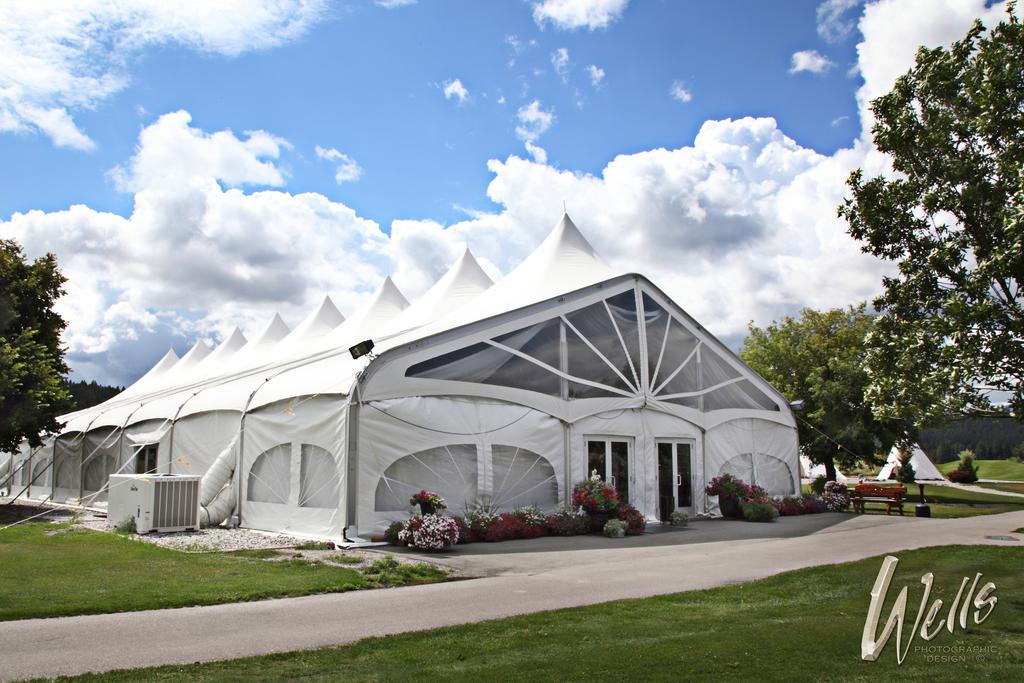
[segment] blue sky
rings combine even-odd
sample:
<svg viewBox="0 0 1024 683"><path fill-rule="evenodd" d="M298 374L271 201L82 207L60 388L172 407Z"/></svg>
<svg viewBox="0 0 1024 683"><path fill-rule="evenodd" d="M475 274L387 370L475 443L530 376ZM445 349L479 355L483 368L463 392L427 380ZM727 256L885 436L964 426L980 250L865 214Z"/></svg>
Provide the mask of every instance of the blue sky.
<svg viewBox="0 0 1024 683"><path fill-rule="evenodd" d="M285 138L295 147L286 164L292 186L341 200L387 227L394 218L430 218L447 223L464 217L456 207L493 211L484 191L491 179L485 160L522 152L523 144L515 135L517 109L537 98L557 119L540 140L554 166L597 174L615 155L659 147L676 147L690 143L704 120L742 116L774 116L783 130L802 145L830 154L859 135L854 97L860 77L846 73L856 60L853 39L830 45L816 33L816 1L700 3L646 2L630 4L621 20L604 29L565 31L535 23L528 2L424 2L388 10L369 2L344 2L328 8L325 18L294 43L231 58L172 45L147 49L132 59L131 84L95 109L74 114L80 128L97 143L93 153L53 147L45 137L29 134L0 136L0 217L31 209L56 210L77 202L124 214L131 211L132 195L118 191L104 173L131 155L140 128L164 112L185 109L204 130L266 130ZM331 165L315 158L315 146L336 148L355 160L364 171L358 182L337 185ZM792 53L813 48L838 64L825 74L788 73ZM441 83L458 78L470 94L466 102L444 98ZM552 54L561 47L569 51L568 83L553 69ZM669 95L673 82L681 80L694 99L683 104ZM597 65L606 74L599 88L592 86L586 66Z"/></svg>
<svg viewBox="0 0 1024 683"><path fill-rule="evenodd" d="M918 45L945 45L962 36L974 17L997 22L1004 5L981 0L812 0L708 2L601 0L410 1L237 0L158 3L73 0L56 13L44 4L12 3L0 6L0 236L17 238L31 256L54 251L71 282L59 308L69 324L65 337L74 377L129 383L172 347L181 354L198 338L216 344L237 326L250 334L277 311L293 325L329 294L347 314L389 275L411 299L429 287L468 245L495 278L518 264L560 218L563 201L579 227L614 267L646 274L728 345L739 346L750 320L761 325L805 307L843 306L875 296L890 265L863 254L834 213L852 169L886 173L887 162L871 143L869 104L911 66Z"/></svg>

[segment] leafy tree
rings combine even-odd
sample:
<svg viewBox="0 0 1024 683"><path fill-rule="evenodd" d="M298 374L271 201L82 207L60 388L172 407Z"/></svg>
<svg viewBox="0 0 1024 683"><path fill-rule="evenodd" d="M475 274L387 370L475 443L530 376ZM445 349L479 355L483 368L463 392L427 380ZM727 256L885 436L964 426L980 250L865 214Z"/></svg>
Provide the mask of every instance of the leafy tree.
<svg viewBox="0 0 1024 683"><path fill-rule="evenodd" d="M743 360L792 401L803 400L804 406L798 413L798 428L802 451L815 463L825 465L827 479L835 480L835 466L853 468L861 461L878 464L875 453L888 451L895 442L905 437L901 422L878 417L865 402L864 393L869 378L864 363L866 350L865 339L872 327L873 318L862 304L848 309L834 309L822 312L811 309L803 310L799 319L789 317L761 329L751 324L740 354Z"/></svg>
<svg viewBox="0 0 1024 683"><path fill-rule="evenodd" d="M897 472L897 477L898 481L904 484L910 484L915 482L916 478L916 473L912 464L912 452L908 449L899 451L899 466Z"/></svg>
<svg viewBox="0 0 1024 683"><path fill-rule="evenodd" d="M41 445L44 434L57 428L56 416L70 408L70 396L61 378L67 371L59 336L67 324L53 309L54 302L64 293L63 285L67 280L59 273L55 256L49 254L32 262L26 261L20 246L12 240L0 240L0 451L15 451L24 439L33 447Z"/></svg>
<svg viewBox="0 0 1024 683"><path fill-rule="evenodd" d="M849 223L849 234L865 243L862 250L897 264L897 273L884 279L884 292L873 304L880 315L870 338L867 361L872 373L866 396L880 418L902 417L917 425L957 414L1008 414L992 410L991 392L1010 392L1013 415L1024 420L1024 326L1020 287L1024 272L1024 35L1011 3L1005 20L989 32L977 21L964 38L948 48L918 49L915 66L897 81L892 91L872 102L874 144L891 158L894 175L866 180L859 169L847 181L852 194L837 210Z"/></svg>

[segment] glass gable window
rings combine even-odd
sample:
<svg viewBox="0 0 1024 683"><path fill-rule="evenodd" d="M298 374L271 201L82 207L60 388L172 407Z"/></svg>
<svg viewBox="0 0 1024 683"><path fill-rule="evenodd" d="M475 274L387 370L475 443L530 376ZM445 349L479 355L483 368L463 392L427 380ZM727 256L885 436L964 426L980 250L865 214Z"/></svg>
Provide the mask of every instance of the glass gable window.
<svg viewBox="0 0 1024 683"><path fill-rule="evenodd" d="M747 377L740 366L703 338L703 332L661 303L651 293L641 292L642 312L637 309L636 289L630 289L553 318L466 346L410 366L405 376L503 386L571 400L639 396L644 388L657 399L703 411L723 409L755 409L780 410L774 399Z"/></svg>

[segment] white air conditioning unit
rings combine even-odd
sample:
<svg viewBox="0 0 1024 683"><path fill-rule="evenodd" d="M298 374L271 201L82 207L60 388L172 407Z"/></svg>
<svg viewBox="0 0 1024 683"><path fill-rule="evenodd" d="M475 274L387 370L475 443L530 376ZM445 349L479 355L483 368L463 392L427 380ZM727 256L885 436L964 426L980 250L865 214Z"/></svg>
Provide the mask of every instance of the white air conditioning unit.
<svg viewBox="0 0 1024 683"><path fill-rule="evenodd" d="M135 474L131 475L110 475L109 480L107 513L110 524L116 525L129 518L135 519L136 533L161 532L170 532L199 529L199 493L201 477L193 475L151 474Z"/></svg>

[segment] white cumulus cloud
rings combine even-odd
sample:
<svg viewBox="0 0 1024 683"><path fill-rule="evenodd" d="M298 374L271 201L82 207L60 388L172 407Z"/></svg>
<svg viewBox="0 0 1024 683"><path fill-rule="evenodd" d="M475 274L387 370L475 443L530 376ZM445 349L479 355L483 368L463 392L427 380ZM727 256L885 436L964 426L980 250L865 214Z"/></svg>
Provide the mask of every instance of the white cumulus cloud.
<svg viewBox="0 0 1024 683"><path fill-rule="evenodd" d="M606 28L612 23L620 19L628 6L629 0L543 0L533 4L533 17L537 24L542 27L549 23L560 29L569 30L585 28L591 31Z"/></svg>
<svg viewBox="0 0 1024 683"><path fill-rule="evenodd" d="M791 57L791 67L788 72L792 74L803 72L808 72L818 74L823 74L835 66L835 64L825 56L814 50L802 50L794 53Z"/></svg>
<svg viewBox="0 0 1024 683"><path fill-rule="evenodd" d="M673 99L686 104L692 100L692 93L687 89L682 81L676 80L670 86L669 92Z"/></svg>
<svg viewBox="0 0 1024 683"><path fill-rule="evenodd" d="M459 104L463 104L469 97L469 93L459 78L444 81L442 90L445 98L449 100L455 98Z"/></svg>
<svg viewBox="0 0 1024 683"><path fill-rule="evenodd" d="M347 155L334 148L324 148L316 145L315 150L316 156L321 159L335 163L335 181L340 184L345 182L357 180L362 177L363 170L356 161Z"/></svg>
<svg viewBox="0 0 1024 683"><path fill-rule="evenodd" d="M568 83L569 77L570 60L568 48L562 47L555 50L551 55L551 62L555 71L564 83Z"/></svg>
<svg viewBox="0 0 1024 683"><path fill-rule="evenodd" d="M595 65L591 64L586 67L586 71L592 85L596 88L600 87L603 83L606 74L605 70Z"/></svg>
<svg viewBox="0 0 1024 683"><path fill-rule="evenodd" d="M552 125L555 119L554 110L545 110L539 100L534 100L527 105L520 107L517 112L518 124L515 131L520 139L528 143L535 143Z"/></svg>
<svg viewBox="0 0 1024 683"><path fill-rule="evenodd" d="M817 30L818 34L826 41L832 43L837 43L847 38L856 27L856 18L850 11L860 6L862 0L825 0L816 8Z"/></svg>
<svg viewBox="0 0 1024 683"><path fill-rule="evenodd" d="M74 122L74 111L94 108L129 85L131 61L146 47L175 45L207 53L235 56L253 50L270 48L296 39L323 15L325 0L229 0L214 3L203 0L179 0L175 2L155 2L143 0L72 0L58 4L46 2L0 2L0 113L0 132L47 135L56 146L92 150L96 144Z"/></svg>

